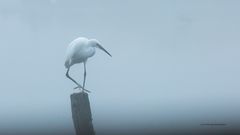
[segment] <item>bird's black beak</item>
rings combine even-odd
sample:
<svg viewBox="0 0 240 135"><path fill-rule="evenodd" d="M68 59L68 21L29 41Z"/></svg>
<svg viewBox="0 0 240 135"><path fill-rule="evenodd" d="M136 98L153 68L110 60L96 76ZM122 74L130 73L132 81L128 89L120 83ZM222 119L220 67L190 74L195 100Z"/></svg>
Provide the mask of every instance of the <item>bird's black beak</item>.
<svg viewBox="0 0 240 135"><path fill-rule="evenodd" d="M97 44L97 47L102 50L106 53L111 57L113 56L99 44Z"/></svg>

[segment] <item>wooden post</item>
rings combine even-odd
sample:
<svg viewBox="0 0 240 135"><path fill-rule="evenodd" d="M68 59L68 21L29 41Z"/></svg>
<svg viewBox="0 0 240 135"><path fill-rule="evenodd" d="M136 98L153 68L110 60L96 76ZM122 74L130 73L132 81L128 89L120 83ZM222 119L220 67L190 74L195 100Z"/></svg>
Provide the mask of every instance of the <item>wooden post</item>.
<svg viewBox="0 0 240 135"><path fill-rule="evenodd" d="M88 94L84 92L79 92L81 93L75 93L71 94L70 99L71 97L71 101L72 115L73 121L76 133L76 135L95 135L94 128L93 130L92 118L89 99L88 96Z"/></svg>

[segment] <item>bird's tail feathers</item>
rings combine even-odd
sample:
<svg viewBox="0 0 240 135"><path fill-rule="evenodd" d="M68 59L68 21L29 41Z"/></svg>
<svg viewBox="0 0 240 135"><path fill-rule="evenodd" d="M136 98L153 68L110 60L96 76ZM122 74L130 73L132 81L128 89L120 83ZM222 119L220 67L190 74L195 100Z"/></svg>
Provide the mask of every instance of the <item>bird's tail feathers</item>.
<svg viewBox="0 0 240 135"><path fill-rule="evenodd" d="M66 68L69 68L70 66L70 60L66 60L64 65L65 65Z"/></svg>

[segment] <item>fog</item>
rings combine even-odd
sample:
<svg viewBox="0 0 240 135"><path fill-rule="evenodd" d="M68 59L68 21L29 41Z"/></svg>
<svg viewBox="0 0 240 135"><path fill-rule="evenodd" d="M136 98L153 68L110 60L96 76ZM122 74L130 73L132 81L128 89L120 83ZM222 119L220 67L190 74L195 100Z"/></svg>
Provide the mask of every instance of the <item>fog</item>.
<svg viewBox="0 0 240 135"><path fill-rule="evenodd" d="M233 127L240 123L239 93L240 66L239 60L240 56L240 24L239 7L240 1L232 0L200 0L196 1L184 0L145 0L141 1L133 0L114 1L106 0L99 1L95 0L43 0L39 1L25 0L0 0L0 59L1 63L0 78L0 132L5 133L16 133L39 132L53 133L66 131L70 134L75 134L71 115L70 94L76 92L74 83L65 77L66 70L64 66L66 48L71 41L80 36L98 39L101 43L114 57L111 58L98 49L96 55L88 60L87 67L87 73L86 88L93 92L89 94L95 131L106 130L118 130L153 129L177 127L198 127L202 123L226 123L229 127ZM81 83L83 78L83 64L73 65L70 74Z"/></svg>

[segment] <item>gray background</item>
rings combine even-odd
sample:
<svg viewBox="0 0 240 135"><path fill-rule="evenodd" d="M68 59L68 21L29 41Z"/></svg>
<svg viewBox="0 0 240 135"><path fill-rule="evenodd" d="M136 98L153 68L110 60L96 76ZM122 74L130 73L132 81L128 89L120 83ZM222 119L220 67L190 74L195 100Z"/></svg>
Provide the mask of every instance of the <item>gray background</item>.
<svg viewBox="0 0 240 135"><path fill-rule="evenodd" d="M98 50L96 55L88 61L87 68L88 73L86 87L91 90L90 99L92 109L94 126L96 131L103 130L132 130L140 128L151 129L155 128L188 127L199 127L199 123L227 123L230 128L240 123L239 115L240 75L239 53L240 33L240 1L234 0L167 0L163 1L157 0L136 0L106 1L88 0L84 1L78 0L0 0L0 59L1 63L0 78L0 131L9 133L16 132L20 133L29 132L58 132L63 131L74 133L71 115L69 94L77 92L72 89L75 85L65 77L66 70L64 66L66 48L71 41L80 36L98 39L101 43L113 56L112 58ZM81 82L83 77L83 65L75 65L70 74Z"/></svg>

